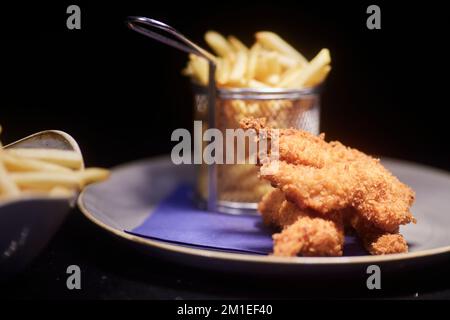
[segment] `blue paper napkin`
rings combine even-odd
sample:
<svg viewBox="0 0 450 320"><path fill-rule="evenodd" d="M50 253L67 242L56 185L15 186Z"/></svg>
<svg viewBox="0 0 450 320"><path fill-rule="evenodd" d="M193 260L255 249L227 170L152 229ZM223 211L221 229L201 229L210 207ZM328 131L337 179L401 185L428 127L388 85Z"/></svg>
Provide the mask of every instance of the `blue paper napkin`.
<svg viewBox="0 0 450 320"><path fill-rule="evenodd" d="M182 185L160 203L152 214L138 227L128 232L139 236L181 244L212 249L260 254L269 254L272 250L272 231L263 225L260 215L235 215L207 212L196 207L194 199L194 192L192 186Z"/></svg>
<svg viewBox="0 0 450 320"><path fill-rule="evenodd" d="M194 199L194 191L192 187L187 185L181 185L156 207L155 211L139 226L126 232L139 236L188 246L226 251L269 255L273 249L272 235L273 231L263 225L260 215L234 215L208 212L200 209L196 206ZM344 256L366 255L356 238L351 236L345 236Z"/></svg>

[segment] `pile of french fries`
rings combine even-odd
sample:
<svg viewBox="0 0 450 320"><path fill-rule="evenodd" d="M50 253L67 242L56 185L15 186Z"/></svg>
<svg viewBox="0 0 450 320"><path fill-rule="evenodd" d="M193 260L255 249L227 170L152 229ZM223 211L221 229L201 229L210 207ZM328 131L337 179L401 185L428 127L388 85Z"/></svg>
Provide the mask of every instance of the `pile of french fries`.
<svg viewBox="0 0 450 320"><path fill-rule="evenodd" d="M249 48L234 36L225 37L214 31L208 31L205 35L205 40L217 56L212 56L217 67L215 77L217 86L221 87L260 88L271 87L275 88L298 89L315 86L324 81L331 69L331 60L329 50L324 48L310 61L275 33L266 31L262 31L255 34L256 41L254 45ZM190 76L203 86L208 84L208 62L203 58L190 54L187 66L183 71L185 75Z"/></svg>
<svg viewBox="0 0 450 320"><path fill-rule="evenodd" d="M107 179L109 176L109 171L105 169L97 168L82 169L83 164L83 160L80 154L74 151L51 149L17 148L12 148L4 149L0 143L0 202L23 197L36 196L63 197L68 197L73 196L85 186L89 184Z"/></svg>

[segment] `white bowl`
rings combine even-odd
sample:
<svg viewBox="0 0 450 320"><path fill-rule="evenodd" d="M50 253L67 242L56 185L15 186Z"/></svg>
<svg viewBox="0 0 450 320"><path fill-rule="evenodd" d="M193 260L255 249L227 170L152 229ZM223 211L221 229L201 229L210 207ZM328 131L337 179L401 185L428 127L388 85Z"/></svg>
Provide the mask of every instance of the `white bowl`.
<svg viewBox="0 0 450 320"><path fill-rule="evenodd" d="M39 254L59 228L75 203L75 197L60 197L56 198L44 197L28 197L26 198L0 202L0 280L9 278L12 275L20 271L34 258ZM68 134L60 131L52 130L37 133L6 146L4 148L49 148L65 150L72 150L81 154L79 147L75 140Z"/></svg>

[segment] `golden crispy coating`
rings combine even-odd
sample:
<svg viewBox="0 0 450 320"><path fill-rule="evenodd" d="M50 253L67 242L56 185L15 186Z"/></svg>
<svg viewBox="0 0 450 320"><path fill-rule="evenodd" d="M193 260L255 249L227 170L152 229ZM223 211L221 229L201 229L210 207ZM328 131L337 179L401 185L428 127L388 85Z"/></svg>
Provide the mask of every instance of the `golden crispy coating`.
<svg viewBox="0 0 450 320"><path fill-rule="evenodd" d="M363 245L368 252L373 255L404 253L408 251L408 246L403 236L397 233L388 233L377 228L355 214L355 210L344 210L333 214L333 220L328 220L311 210L301 210L293 204L286 201L283 191L275 188L264 196L259 204L258 209L262 216L265 224L284 231L274 235L274 254L281 256L293 256L297 255L310 256L341 256L344 238L344 231L342 219L346 219L350 225L357 233L361 240Z"/></svg>
<svg viewBox="0 0 450 320"><path fill-rule="evenodd" d="M353 162L348 164L338 163L333 166L320 169L307 166L292 165L283 161L273 161L262 166L267 170L261 170L261 176L271 182L273 186L280 188L285 194L287 199L297 204L299 208L310 208L325 215L335 211L351 207L357 210L359 214L379 228L389 232L396 230L400 225L415 221L409 210L413 198L409 188L401 184L395 185L392 181L384 172L380 172L379 167L372 167L367 163ZM277 165L278 171L269 171L267 167Z"/></svg>
<svg viewBox="0 0 450 320"><path fill-rule="evenodd" d="M266 224L282 229L281 233L274 234L274 255L281 256L294 256L298 255L307 256L338 256L342 255L344 236L343 225L341 216L337 215L333 216L334 220L325 218L315 213L311 210L301 210L293 204L285 200L284 194L278 189L274 189L263 197L259 205L259 210Z"/></svg>
<svg viewBox="0 0 450 320"><path fill-rule="evenodd" d="M318 137L304 131L289 129L279 129L279 155L280 160L262 159L261 177L271 182L273 186L279 188L285 195L287 199L295 203L301 209L311 209L325 215L340 210L351 208L356 209L359 215L379 229L389 232L393 232L401 225L416 221L409 210L414 200L414 192L407 186L402 183L380 164L379 160L366 155L354 149L348 148L337 142L326 143L322 135ZM258 131L266 128L263 120L246 119L241 123L244 129L252 128ZM273 129L268 129L267 133L269 137L273 136Z"/></svg>
<svg viewBox="0 0 450 320"><path fill-rule="evenodd" d="M379 229L374 227L374 226L358 216L354 214L350 220L352 226L357 233L363 244L363 245L368 252L373 255L379 255L399 253L404 253L408 252L408 246L404 238L401 234L397 233L388 233Z"/></svg>
<svg viewBox="0 0 450 320"><path fill-rule="evenodd" d="M283 214L283 211L294 211L298 216L297 220L293 223L287 226L279 233L273 235L274 245L274 255L279 256L294 256L298 255L305 256L341 256L343 252L344 234L342 220L338 221L331 220L318 216L314 216L301 211L293 204L287 201L284 201L280 210Z"/></svg>
<svg viewBox="0 0 450 320"><path fill-rule="evenodd" d="M286 200L284 194L281 190L277 189L273 189L273 190L265 194L261 200L258 205L258 211L260 212L264 222L266 225L280 229L291 224L295 222L299 216L304 213L299 210L288 210L287 206L283 206L284 210L281 210L283 204Z"/></svg>

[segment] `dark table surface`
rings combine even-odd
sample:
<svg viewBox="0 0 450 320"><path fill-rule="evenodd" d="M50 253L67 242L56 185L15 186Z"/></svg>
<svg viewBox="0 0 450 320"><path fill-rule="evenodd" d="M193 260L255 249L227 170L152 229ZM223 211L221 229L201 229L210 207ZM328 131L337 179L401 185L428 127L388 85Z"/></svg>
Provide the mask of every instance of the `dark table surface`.
<svg viewBox="0 0 450 320"><path fill-rule="evenodd" d="M133 249L125 242L107 233L88 220L75 208L66 221L40 256L23 272L7 282L0 285L2 298L15 299L239 299L244 298L261 299L330 298L372 298L441 299L450 299L450 259L445 258L442 262L428 267L404 274L395 274L384 280L381 290L369 291L366 287L365 280L357 277L353 279L299 281L295 279L270 279L254 276L219 273L185 267L146 256ZM66 286L66 267L74 264L81 267L81 290L68 290Z"/></svg>

